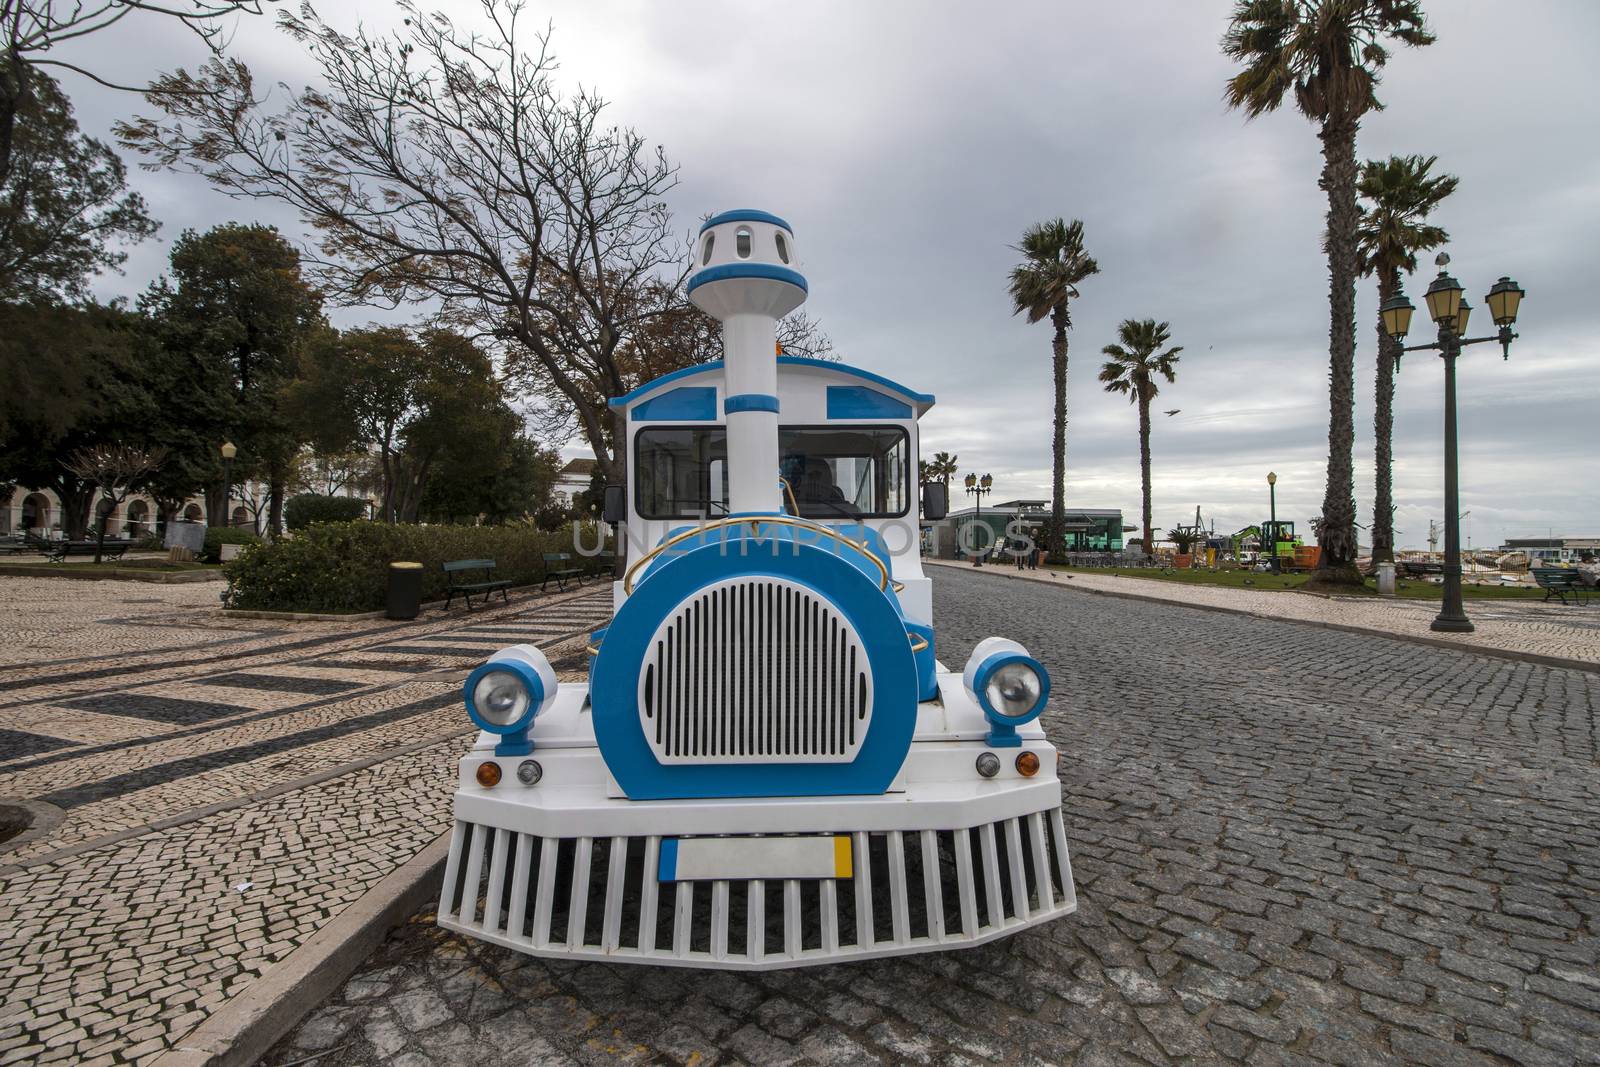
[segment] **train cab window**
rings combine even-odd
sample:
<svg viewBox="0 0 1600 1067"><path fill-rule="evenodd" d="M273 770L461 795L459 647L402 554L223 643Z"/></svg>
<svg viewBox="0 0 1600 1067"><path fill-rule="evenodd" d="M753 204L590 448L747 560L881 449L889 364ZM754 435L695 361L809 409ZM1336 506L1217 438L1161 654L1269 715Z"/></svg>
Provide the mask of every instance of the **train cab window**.
<svg viewBox="0 0 1600 1067"><path fill-rule="evenodd" d="M790 257L787 243L784 236L781 232L775 232L775 239L776 248L781 261L787 265L790 261Z"/></svg>
<svg viewBox="0 0 1600 1067"><path fill-rule="evenodd" d="M721 427L649 427L639 431L635 438L635 506L639 517L650 520L711 518L728 514L728 480L726 430Z"/></svg>
<svg viewBox="0 0 1600 1067"><path fill-rule="evenodd" d="M752 248L752 231L745 227L740 227L736 232L735 238L736 244L735 248L737 256L742 259L750 258Z"/></svg>
<svg viewBox="0 0 1600 1067"><path fill-rule="evenodd" d="M781 427L779 438L780 468L801 516L821 520L903 516L908 510L910 476L908 435L899 427L850 426L846 427Z"/></svg>
<svg viewBox="0 0 1600 1067"><path fill-rule="evenodd" d="M702 265L708 264L712 255L715 239L715 233L711 233L706 236L703 247L702 261Z"/></svg>

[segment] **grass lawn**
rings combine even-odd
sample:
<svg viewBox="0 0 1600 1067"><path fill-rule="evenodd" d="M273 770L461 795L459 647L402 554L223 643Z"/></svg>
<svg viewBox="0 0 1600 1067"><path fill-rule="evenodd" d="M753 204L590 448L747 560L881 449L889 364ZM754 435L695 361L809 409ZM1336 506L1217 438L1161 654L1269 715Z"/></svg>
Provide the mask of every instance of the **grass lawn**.
<svg viewBox="0 0 1600 1067"><path fill-rule="evenodd" d="M1151 568L1072 568L1051 565L1050 569L1069 573L1114 574L1134 578L1268 591L1298 589L1310 579L1310 573L1273 575L1272 573L1241 570L1212 570L1198 569L1179 570ZM1492 585L1474 586L1468 579L1463 586L1463 599L1542 599L1546 591L1536 588L1521 588ZM1398 580L1397 595L1404 598L1442 600L1442 585L1413 580ZM1375 579L1368 579L1365 590L1368 595L1377 595ZM1362 595L1351 589L1351 595Z"/></svg>

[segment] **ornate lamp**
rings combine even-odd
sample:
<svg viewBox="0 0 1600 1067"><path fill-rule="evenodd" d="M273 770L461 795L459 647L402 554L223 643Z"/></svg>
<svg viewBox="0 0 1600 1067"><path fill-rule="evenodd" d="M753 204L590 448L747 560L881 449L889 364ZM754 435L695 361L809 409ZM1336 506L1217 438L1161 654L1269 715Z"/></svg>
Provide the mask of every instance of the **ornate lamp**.
<svg viewBox="0 0 1600 1067"><path fill-rule="evenodd" d="M1440 253L1436 260L1441 269L1439 274L1429 287L1425 295L1430 317L1436 324L1453 326L1458 316L1464 290L1458 281L1451 276L1443 269L1451 260L1447 253Z"/></svg>

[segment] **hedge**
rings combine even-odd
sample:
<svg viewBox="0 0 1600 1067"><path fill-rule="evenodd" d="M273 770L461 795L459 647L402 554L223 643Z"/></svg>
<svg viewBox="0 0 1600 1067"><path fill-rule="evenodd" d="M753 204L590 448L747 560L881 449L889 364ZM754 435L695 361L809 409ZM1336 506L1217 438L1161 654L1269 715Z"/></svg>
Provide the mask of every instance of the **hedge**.
<svg viewBox="0 0 1600 1067"><path fill-rule="evenodd" d="M384 606L388 564L399 560L423 563L423 600L443 599L446 583L441 564L451 560L488 558L497 561L495 576L522 585L541 581L545 570L542 554L564 552L573 556L573 565L598 572L600 564L575 552L571 527L549 533L524 524L498 526L406 525L361 521L314 524L289 537L256 549L223 566L227 587L222 600L229 608L324 613L352 613L379 610ZM584 532L583 545L595 544L593 529Z"/></svg>
<svg viewBox="0 0 1600 1067"><path fill-rule="evenodd" d="M216 526L208 526L205 531L201 557L202 561L212 563L220 563L220 546L224 544L261 545L264 539L251 530L232 527Z"/></svg>
<svg viewBox="0 0 1600 1067"><path fill-rule="evenodd" d="M359 498L330 496L312 493L306 493L289 498L284 507L284 518L287 528L292 531L301 530L313 523L324 522L347 522L365 517L368 502Z"/></svg>

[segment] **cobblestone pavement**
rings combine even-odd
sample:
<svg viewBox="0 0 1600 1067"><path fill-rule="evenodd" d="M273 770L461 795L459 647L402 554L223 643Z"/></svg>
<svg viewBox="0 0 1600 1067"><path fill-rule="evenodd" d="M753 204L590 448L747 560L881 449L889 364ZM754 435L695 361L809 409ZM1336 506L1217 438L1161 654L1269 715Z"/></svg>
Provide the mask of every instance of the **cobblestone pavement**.
<svg viewBox="0 0 1600 1067"><path fill-rule="evenodd" d="M1011 567L997 567L994 572L1009 577L1206 606L1245 611L1269 618L1352 626L1377 632L1451 641L1520 654L1535 654L1600 664L1600 613L1590 603L1565 605L1557 601L1517 600L1467 600L1467 611L1477 629L1471 633L1434 634L1428 627L1439 612L1439 602L1397 598L1337 597L1208 586L1093 572L1017 571ZM937 575L948 569L972 569L970 565L928 561L941 569L930 572Z"/></svg>
<svg viewBox="0 0 1600 1067"><path fill-rule="evenodd" d="M1600 777L1595 767L1600 676L1363 635L1082 593L959 571L938 571L935 596L941 659L959 665L977 639L996 632L1025 642L1055 679L1045 724L1064 753L1065 808L1081 906L1077 915L977 950L755 975L537 961L440 932L423 913L402 929L335 995L265 1058L270 1065L304 1062L421 1067L431 1064L632 1063L1202 1064L1565 1064L1600 1063Z"/></svg>
<svg viewBox="0 0 1600 1067"><path fill-rule="evenodd" d="M609 587L547 597L514 596L510 605L426 615L412 624L375 620L294 624L223 617L214 586L162 586L0 577L0 636L10 661L0 665L0 801L23 799L59 817L47 830L0 844L0 1063L139 1063L156 1057L447 828L455 764L472 730L459 706L462 676L497 647L524 641L547 646L558 661L609 615Z"/></svg>

